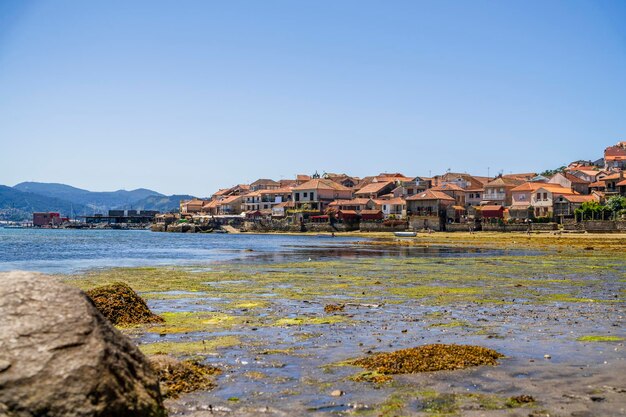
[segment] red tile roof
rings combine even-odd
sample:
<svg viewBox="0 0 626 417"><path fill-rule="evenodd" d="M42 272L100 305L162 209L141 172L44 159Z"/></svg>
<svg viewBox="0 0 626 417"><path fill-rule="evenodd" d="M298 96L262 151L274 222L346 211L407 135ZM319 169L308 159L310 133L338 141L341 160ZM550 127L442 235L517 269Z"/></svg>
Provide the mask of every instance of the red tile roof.
<svg viewBox="0 0 626 417"><path fill-rule="evenodd" d="M431 188L431 190L436 191L465 191L464 189L456 184L452 183L448 183L435 187Z"/></svg>
<svg viewBox="0 0 626 417"><path fill-rule="evenodd" d="M454 199L448 195L440 191L433 191L430 189L412 196L407 197L405 201L418 201L437 200L441 200L454 201Z"/></svg>
<svg viewBox="0 0 626 417"><path fill-rule="evenodd" d="M351 189L346 187L331 180L327 179L312 179L298 186L293 188L293 191L307 190L314 189L321 189L343 191L351 191Z"/></svg>
<svg viewBox="0 0 626 417"><path fill-rule="evenodd" d="M363 194L367 195L372 194L376 194L382 190L386 187L387 187L394 183L390 181L387 181L383 182L374 182L367 185L355 192L356 195Z"/></svg>
<svg viewBox="0 0 626 417"><path fill-rule="evenodd" d="M568 201L574 203L583 203L588 201L597 200L593 195L563 195L563 198Z"/></svg>

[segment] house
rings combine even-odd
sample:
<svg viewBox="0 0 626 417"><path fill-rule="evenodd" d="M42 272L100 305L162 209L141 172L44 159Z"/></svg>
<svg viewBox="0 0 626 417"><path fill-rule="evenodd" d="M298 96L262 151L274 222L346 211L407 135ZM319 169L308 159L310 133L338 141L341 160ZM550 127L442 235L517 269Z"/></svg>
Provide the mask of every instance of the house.
<svg viewBox="0 0 626 417"><path fill-rule="evenodd" d="M267 210L272 208L272 206L287 201L291 199L292 187L283 187L283 188L267 189L259 191L260 195L260 210Z"/></svg>
<svg viewBox="0 0 626 417"><path fill-rule="evenodd" d="M328 204L328 209L339 210L353 210L359 213L364 210L377 208L375 201L371 199L367 198L355 198L349 200L339 199L332 202Z"/></svg>
<svg viewBox="0 0 626 417"><path fill-rule="evenodd" d="M499 176L485 185L481 205L496 205L509 206L512 202L512 195L511 190L525 182L526 181L516 178L512 178L501 176ZM530 178L535 177L534 173Z"/></svg>
<svg viewBox="0 0 626 417"><path fill-rule="evenodd" d="M464 190L465 196L465 205L468 206L473 206L473 207L481 205L484 188L471 188Z"/></svg>
<svg viewBox="0 0 626 417"><path fill-rule="evenodd" d="M351 188L355 187L359 183L360 179L356 177L352 177L345 174L324 173L321 178L329 179L338 183L346 187Z"/></svg>
<svg viewBox="0 0 626 417"><path fill-rule="evenodd" d="M362 210L360 214L362 222L363 221L372 221L381 220L384 218L384 214L381 210L375 209L368 209L366 210Z"/></svg>
<svg viewBox="0 0 626 417"><path fill-rule="evenodd" d="M253 191L266 190L270 190L280 188L280 184L277 182L273 180L269 179L259 179L250 184L250 190Z"/></svg>
<svg viewBox="0 0 626 417"><path fill-rule="evenodd" d="M444 192L446 194L455 199L455 203L456 205L464 207L466 203L465 197L466 197L465 189L455 183L445 183L441 185L432 188L431 190Z"/></svg>
<svg viewBox="0 0 626 417"><path fill-rule="evenodd" d="M232 195L234 196L229 196L217 201L217 215L238 215L243 211L242 207L244 200L244 195Z"/></svg>
<svg viewBox="0 0 626 417"><path fill-rule="evenodd" d="M380 200L379 203L381 203L381 210L385 218L393 217L398 218L405 218L407 214L407 204L405 199L401 197L397 197L387 200Z"/></svg>
<svg viewBox="0 0 626 417"><path fill-rule="evenodd" d="M212 199L213 199L235 195L240 195L248 193L250 190L250 186L246 184L239 184L230 188L222 189L218 190L217 192L213 194Z"/></svg>
<svg viewBox="0 0 626 417"><path fill-rule="evenodd" d="M566 172L581 179L590 183L597 181L599 174L606 174L606 172L595 169L589 169L589 167L585 167L584 169L580 168L572 169L567 169Z"/></svg>
<svg viewBox="0 0 626 417"><path fill-rule="evenodd" d="M533 182L525 182L511 190L511 204L509 207L509 214L510 218L520 220L525 220L533 217L534 212L531 206L532 193L545 184L541 183Z"/></svg>
<svg viewBox="0 0 626 417"><path fill-rule="evenodd" d="M504 218L504 214L506 209L501 205L484 205L477 208L478 212L480 213L480 217L484 219L500 219Z"/></svg>
<svg viewBox="0 0 626 417"><path fill-rule="evenodd" d="M533 211L535 217L552 217L554 209L553 210L554 199L560 195L572 195L577 194L569 188L565 188L557 184L543 184L531 193L530 205Z"/></svg>
<svg viewBox="0 0 626 417"><path fill-rule="evenodd" d="M308 209L323 212L331 202L337 199L352 199L352 190L349 188L328 179L315 178L293 188L291 192L293 201L296 209Z"/></svg>
<svg viewBox="0 0 626 417"><path fill-rule="evenodd" d="M383 195L391 193L396 187L394 182L390 181L383 182L373 182L354 192L356 197L361 198L366 198L375 199Z"/></svg>
<svg viewBox="0 0 626 417"><path fill-rule="evenodd" d="M424 177L416 177L408 181L402 180L392 192L394 198L399 197L405 197L417 194L424 191L432 187L431 179Z"/></svg>
<svg viewBox="0 0 626 417"><path fill-rule="evenodd" d="M407 214L421 216L439 216L449 206L453 205L455 202L454 198L441 191L427 190L423 192L406 198Z"/></svg>
<svg viewBox="0 0 626 417"><path fill-rule="evenodd" d="M606 148L604 152L605 169L616 168L622 169L626 169L626 142L620 142L615 145Z"/></svg>
<svg viewBox="0 0 626 417"><path fill-rule="evenodd" d="M244 200L243 202L244 206L244 211L249 212L255 211L260 209L261 197L261 191L253 191L248 193L243 196Z"/></svg>
<svg viewBox="0 0 626 417"><path fill-rule="evenodd" d="M179 206L179 212L184 215L187 214L197 214L203 211L203 207L208 201L202 199L194 198L190 200L181 200Z"/></svg>
<svg viewBox="0 0 626 417"><path fill-rule="evenodd" d="M554 217L561 220L564 218L573 218L575 214L575 210L581 207L583 203L590 201L598 201L597 196L593 195L557 195L554 200L553 205L553 213Z"/></svg>
<svg viewBox="0 0 626 417"><path fill-rule="evenodd" d="M286 216L287 215L287 211L294 208L295 204L291 201L287 201L274 205L272 208L272 217L278 218L282 218Z"/></svg>
<svg viewBox="0 0 626 417"><path fill-rule="evenodd" d="M622 196L626 196L626 179L617 183L616 186L617 189L619 194Z"/></svg>
<svg viewBox="0 0 626 417"><path fill-rule="evenodd" d="M604 192L607 196L619 194L619 192L617 184L624 180L624 171L619 172L610 174L611 175L601 176L599 181L604 183Z"/></svg>
<svg viewBox="0 0 626 417"><path fill-rule="evenodd" d="M558 184L563 187L571 189L580 194L589 194L589 186L590 182L576 176L568 172L558 173L551 177L548 181L548 183L553 184Z"/></svg>
<svg viewBox="0 0 626 417"><path fill-rule="evenodd" d="M479 189L483 187L488 181L486 177L473 176L469 174L463 173L457 173L449 172L445 174L433 177L433 186L441 186L447 184L454 184L458 186L463 189Z"/></svg>

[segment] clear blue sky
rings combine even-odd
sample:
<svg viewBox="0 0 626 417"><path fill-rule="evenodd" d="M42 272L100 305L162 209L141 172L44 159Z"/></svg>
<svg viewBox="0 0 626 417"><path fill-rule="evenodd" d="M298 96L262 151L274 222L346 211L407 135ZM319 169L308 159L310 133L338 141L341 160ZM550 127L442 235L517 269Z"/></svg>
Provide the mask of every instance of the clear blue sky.
<svg viewBox="0 0 626 417"><path fill-rule="evenodd" d="M48 1L0 0L0 183L9 185L28 180L66 183L94 190L146 187L165 193L210 194L218 188L263 177L292 178L296 173L341 172L361 176L395 170L410 175L433 175L449 169L483 175L488 171L539 171L581 158L598 158L605 147L626 138L626 6L624 1L324 1Z"/></svg>

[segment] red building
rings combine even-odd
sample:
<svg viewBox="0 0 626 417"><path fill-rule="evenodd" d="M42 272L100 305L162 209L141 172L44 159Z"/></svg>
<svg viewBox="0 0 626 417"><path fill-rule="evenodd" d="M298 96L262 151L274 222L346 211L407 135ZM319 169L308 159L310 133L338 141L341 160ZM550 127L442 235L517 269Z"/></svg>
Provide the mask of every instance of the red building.
<svg viewBox="0 0 626 417"><path fill-rule="evenodd" d="M34 212L33 215L33 225L36 227L41 227L54 226L61 225L66 219L60 217L60 213L56 212Z"/></svg>

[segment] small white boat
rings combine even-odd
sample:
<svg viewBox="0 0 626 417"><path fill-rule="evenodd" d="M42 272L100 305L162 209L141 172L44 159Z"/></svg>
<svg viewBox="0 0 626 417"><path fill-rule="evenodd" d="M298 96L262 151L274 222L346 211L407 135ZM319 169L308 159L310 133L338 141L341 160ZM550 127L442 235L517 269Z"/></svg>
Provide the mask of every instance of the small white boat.
<svg viewBox="0 0 626 417"><path fill-rule="evenodd" d="M404 231L396 231L398 232L394 232L394 235L398 237L414 237L418 234L416 232Z"/></svg>

